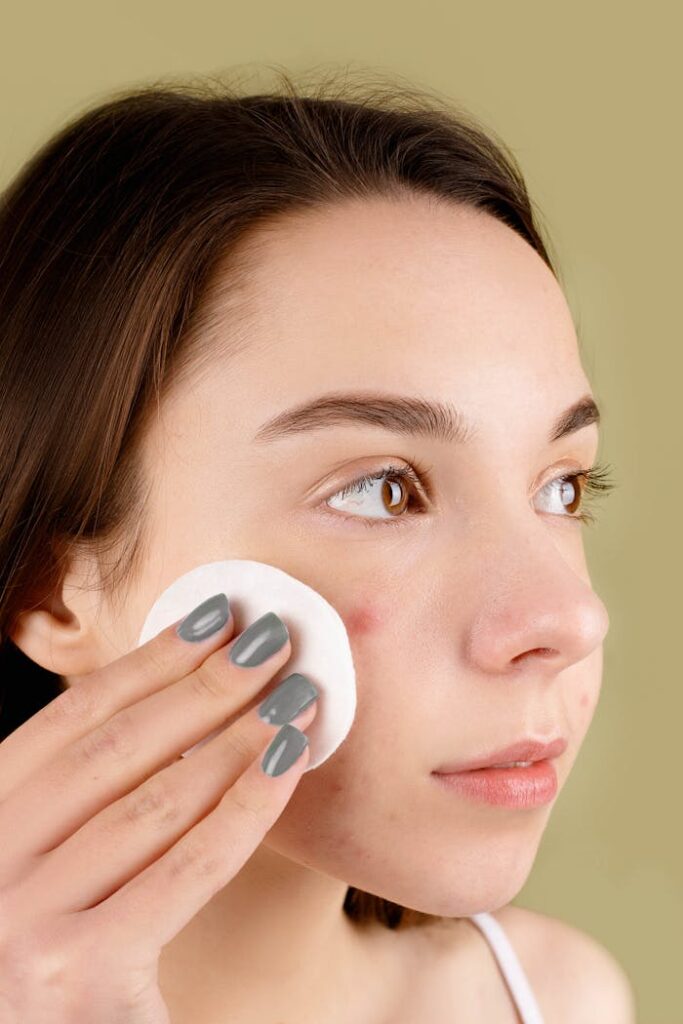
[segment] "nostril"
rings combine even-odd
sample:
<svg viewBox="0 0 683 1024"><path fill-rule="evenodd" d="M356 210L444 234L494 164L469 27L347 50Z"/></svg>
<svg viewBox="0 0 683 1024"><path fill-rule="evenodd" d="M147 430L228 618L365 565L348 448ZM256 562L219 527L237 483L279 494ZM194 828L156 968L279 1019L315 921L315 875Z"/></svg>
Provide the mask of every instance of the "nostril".
<svg viewBox="0 0 683 1024"><path fill-rule="evenodd" d="M557 654L556 649L544 647L538 647L525 652L513 658L511 662L515 663L522 659L534 654L540 654L544 656L553 655Z"/></svg>

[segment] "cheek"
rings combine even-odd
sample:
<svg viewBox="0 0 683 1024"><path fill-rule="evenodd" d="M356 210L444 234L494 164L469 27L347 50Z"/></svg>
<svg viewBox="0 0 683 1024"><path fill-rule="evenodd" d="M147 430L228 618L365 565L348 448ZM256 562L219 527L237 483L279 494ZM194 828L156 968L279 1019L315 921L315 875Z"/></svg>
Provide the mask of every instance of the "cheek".
<svg viewBox="0 0 683 1024"><path fill-rule="evenodd" d="M599 687L594 688L586 687L579 692L577 716L583 730L587 730L594 714L599 694Z"/></svg>
<svg viewBox="0 0 683 1024"><path fill-rule="evenodd" d="M375 702L382 703L382 696L380 690L366 683L372 681L374 671L378 663L391 646L387 628L391 621L388 610L382 609L381 603L366 599L361 602L355 603L339 613L347 631L353 655L358 687L358 715L366 720L365 716L370 714Z"/></svg>

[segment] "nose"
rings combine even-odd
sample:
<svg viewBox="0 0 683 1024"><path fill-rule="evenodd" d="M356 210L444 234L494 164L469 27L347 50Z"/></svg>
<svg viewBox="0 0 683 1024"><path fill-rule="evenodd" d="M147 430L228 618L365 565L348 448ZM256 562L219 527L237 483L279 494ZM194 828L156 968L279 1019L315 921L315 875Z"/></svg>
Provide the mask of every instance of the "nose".
<svg viewBox="0 0 683 1024"><path fill-rule="evenodd" d="M472 607L476 610L467 633L467 655L480 671L497 674L521 671L523 666L536 674L553 676L563 669L585 658L602 643L609 629L609 616L605 606L583 571L583 553L579 564L571 565L549 538L536 534L511 545L509 534L503 544L491 546L480 564Z"/></svg>

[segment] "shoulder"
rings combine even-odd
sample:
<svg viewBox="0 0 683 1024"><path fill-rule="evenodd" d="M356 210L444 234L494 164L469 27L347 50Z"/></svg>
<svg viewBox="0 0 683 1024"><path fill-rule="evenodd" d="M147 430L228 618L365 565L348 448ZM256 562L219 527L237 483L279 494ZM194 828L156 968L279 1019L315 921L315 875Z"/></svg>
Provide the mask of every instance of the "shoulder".
<svg viewBox="0 0 683 1024"><path fill-rule="evenodd" d="M622 965L611 952L590 934L558 918L508 904L492 914L504 929L516 951L542 1009L547 1008L547 1015L560 1024L588 1024L597 1020L607 1024L636 1024L636 1002L632 984Z"/></svg>

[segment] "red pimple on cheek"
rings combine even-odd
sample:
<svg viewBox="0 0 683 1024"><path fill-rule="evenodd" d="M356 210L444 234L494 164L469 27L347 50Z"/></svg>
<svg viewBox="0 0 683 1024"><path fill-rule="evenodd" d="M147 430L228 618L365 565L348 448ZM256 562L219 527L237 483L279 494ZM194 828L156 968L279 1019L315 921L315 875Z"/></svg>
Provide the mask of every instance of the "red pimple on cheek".
<svg viewBox="0 0 683 1024"><path fill-rule="evenodd" d="M582 707L586 707L589 703L589 696L587 692L583 692L580 699L580 703Z"/></svg>
<svg viewBox="0 0 683 1024"><path fill-rule="evenodd" d="M357 637L371 633L382 624L381 616L376 608L368 604L353 606L349 611L342 615L345 626L350 636Z"/></svg>

